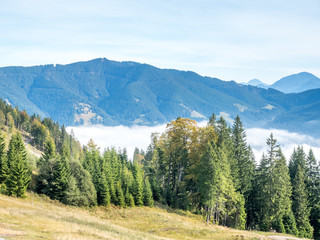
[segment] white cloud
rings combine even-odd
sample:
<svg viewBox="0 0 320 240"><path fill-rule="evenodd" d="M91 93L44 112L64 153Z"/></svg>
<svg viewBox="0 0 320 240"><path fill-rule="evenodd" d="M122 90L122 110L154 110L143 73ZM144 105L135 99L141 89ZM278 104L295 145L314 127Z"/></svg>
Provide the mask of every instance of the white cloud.
<svg viewBox="0 0 320 240"><path fill-rule="evenodd" d="M246 130L247 136L247 141L251 146L256 157L257 162L259 162L263 153L267 153L268 148L267 147L266 141L272 132L277 142L280 146L287 160L289 160L294 148L297 148L297 146L302 145L307 154L311 147L319 161L320 153L320 139L316 139L312 137L307 135L289 132L285 130L275 129L250 128Z"/></svg>
<svg viewBox="0 0 320 240"><path fill-rule="evenodd" d="M127 148L129 158L132 158L135 147L146 150L151 141L150 134L156 132L160 133L164 132L166 128L166 124L160 125L151 127L147 126L113 126L115 127L98 125L86 126L68 127L66 128L70 132L72 128L76 137L80 142L81 144L86 145L91 137L102 150L108 147L114 147L117 149ZM259 162L263 152L267 154L267 149L266 140L272 132L278 143L281 147L283 152L288 160L293 151L298 145L302 145L307 153L311 147L312 148L318 160L320 156L320 140L309 136L277 129L269 129L251 128L246 130L247 136L247 141L251 146L256 157L256 161ZM206 126L206 121L201 121L198 126Z"/></svg>
<svg viewBox="0 0 320 240"><path fill-rule="evenodd" d="M119 149L127 148L129 158L132 159L134 150L135 148L142 149L146 150L148 146L151 142L151 134L155 132L161 133L165 131L166 125L160 125L151 127L147 126L115 126L91 125L93 126L87 126L67 127L67 131L70 132L72 129L76 137L80 142L81 144L86 145L91 138L100 148L102 150L109 147L116 147L114 148Z"/></svg>

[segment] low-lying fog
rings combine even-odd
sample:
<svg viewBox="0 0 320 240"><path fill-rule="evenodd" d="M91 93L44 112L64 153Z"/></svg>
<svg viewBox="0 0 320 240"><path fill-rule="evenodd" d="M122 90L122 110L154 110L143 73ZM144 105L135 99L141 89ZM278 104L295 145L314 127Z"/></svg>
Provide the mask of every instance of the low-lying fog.
<svg viewBox="0 0 320 240"><path fill-rule="evenodd" d="M98 125L92 125L90 126L67 127L68 133L72 129L76 137L82 145L86 145L91 138L100 148L102 150L108 147L114 147L117 149L127 148L129 158L132 159L135 147L146 150L151 141L150 139L151 133L156 132L161 133L165 131L167 125L152 126L154 127L144 126L114 126L114 127ZM320 160L320 140L306 135L289 132L285 130L273 129L250 128L246 129L247 141L252 148L256 158L256 161L259 162L263 153L267 152L266 140L270 135L271 131L281 147L283 152L288 160L293 151L293 149L299 145L303 145L305 151L308 153L309 149L312 148L317 159ZM206 123L203 122L198 124L204 126Z"/></svg>

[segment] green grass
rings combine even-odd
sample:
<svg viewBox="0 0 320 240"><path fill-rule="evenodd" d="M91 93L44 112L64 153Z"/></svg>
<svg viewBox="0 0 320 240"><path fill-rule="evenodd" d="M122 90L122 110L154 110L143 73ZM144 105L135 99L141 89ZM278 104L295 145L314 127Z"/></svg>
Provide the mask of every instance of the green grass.
<svg viewBox="0 0 320 240"><path fill-rule="evenodd" d="M0 238L11 239L59 239L63 240L74 239L165 239L214 239L225 240L229 239L238 240L268 239L259 233L237 230L219 226L215 226L205 223L201 217L187 212L180 211L176 212L171 210L158 207L153 208L143 207L138 207L126 209L122 209L114 206L107 207L85 208L79 208L67 206L44 197L29 193L26 199L21 199L0 195Z"/></svg>

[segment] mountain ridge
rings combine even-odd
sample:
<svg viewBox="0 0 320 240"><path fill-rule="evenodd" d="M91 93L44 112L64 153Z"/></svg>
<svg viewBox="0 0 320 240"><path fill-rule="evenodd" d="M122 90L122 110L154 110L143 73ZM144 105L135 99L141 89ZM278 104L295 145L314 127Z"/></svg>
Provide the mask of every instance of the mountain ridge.
<svg viewBox="0 0 320 240"><path fill-rule="evenodd" d="M142 64L128 61L122 62L113 61L103 58L63 65L57 64L28 67L8 67L0 68L0 96L13 104L25 109L29 112L49 117L66 125L92 124L117 125L153 125L165 123L180 116L200 120L208 117L213 113L233 118L239 114L246 126L254 127L279 128L306 133L314 135L313 127L320 126L318 118L320 111L317 107L320 102L320 90L311 90L303 93L293 94L286 94L274 89L264 89L252 86L245 86L232 81L227 82L216 78L204 77L194 72L171 69L162 69L146 64ZM292 119L293 115L298 119Z"/></svg>

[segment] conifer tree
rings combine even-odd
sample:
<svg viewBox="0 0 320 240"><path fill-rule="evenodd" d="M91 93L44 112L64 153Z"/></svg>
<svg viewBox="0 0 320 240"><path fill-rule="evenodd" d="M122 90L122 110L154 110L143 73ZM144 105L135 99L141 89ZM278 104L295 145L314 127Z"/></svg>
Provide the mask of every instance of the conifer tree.
<svg viewBox="0 0 320 240"><path fill-rule="evenodd" d="M308 202L304 179L305 181L305 175L304 171L300 166L298 164L295 173L295 177L293 181L293 187L294 185L292 197L293 199L293 211L295 215L296 220L299 232L299 236L302 237L311 238L313 234L313 230L311 226L309 221L310 211L308 207Z"/></svg>
<svg viewBox="0 0 320 240"><path fill-rule="evenodd" d="M5 182L9 173L8 163L7 162L7 158L5 150L5 142L2 133L0 135L0 185Z"/></svg>
<svg viewBox="0 0 320 240"><path fill-rule="evenodd" d="M133 166L134 182L134 191L135 205L138 206L142 206L143 204L143 180L141 174L141 170L137 162L135 162Z"/></svg>
<svg viewBox="0 0 320 240"><path fill-rule="evenodd" d="M230 167L231 171L231 175L234 183L235 188L238 189L240 188L239 173L239 166L237 160L234 155L235 150L234 149L233 139L231 137L231 132L232 132L230 128L223 117L219 117L221 118L217 121L217 125L216 130L218 135L218 139L217 146L220 147L224 144L225 151ZM237 126L237 130L239 130L238 128Z"/></svg>
<svg viewBox="0 0 320 240"><path fill-rule="evenodd" d="M15 133L10 141L9 146L11 146L8 153L10 165L9 172L8 176L6 180L7 192L9 196L25 197L25 193L28 185L31 179L31 171L27 165L26 154L26 150L23 142L19 133Z"/></svg>
<svg viewBox="0 0 320 240"><path fill-rule="evenodd" d="M294 181L298 165L305 173L307 171L306 166L306 155L304 151L302 146L298 146L296 150L295 148L294 151L290 159L289 164L289 169L291 181L293 184L293 180ZM306 182L306 179L305 180Z"/></svg>
<svg viewBox="0 0 320 240"><path fill-rule="evenodd" d="M311 225L314 229L314 239L320 239L320 223L319 219L320 213L320 169L316 159L312 150L311 148L308 154L306 165L307 165L306 170L307 168L306 176L307 174L307 184L306 184L308 195L309 208L311 209L310 220Z"/></svg>
<svg viewBox="0 0 320 240"><path fill-rule="evenodd" d="M267 144L269 149L267 155L263 155L260 165L258 169L256 181L257 181L256 199L257 205L258 222L261 230L268 231L272 228L280 232L286 232L286 225L291 225L289 227L291 231L295 231L294 227L295 223L284 222L285 218L287 220L291 215L292 210L290 197L292 188L290 182L289 172L286 161L276 140L271 132L270 136L267 140Z"/></svg>
<svg viewBox="0 0 320 240"><path fill-rule="evenodd" d="M104 206L108 206L110 203L110 195L108 183L104 172L102 172L101 177L99 180L99 186L97 190L97 198L98 204Z"/></svg>
<svg viewBox="0 0 320 240"><path fill-rule="evenodd" d="M63 161L60 157L55 159L53 170L52 188L51 196L49 196L53 199L56 199L61 201L65 198L67 187L68 189L69 174L68 169L66 169L64 161Z"/></svg>
<svg viewBox="0 0 320 240"><path fill-rule="evenodd" d="M39 161L39 165L40 169L42 164L47 164L49 160L55 158L56 154L56 149L54 141L50 136L48 136L45 142L44 147L43 155L41 157Z"/></svg>
<svg viewBox="0 0 320 240"><path fill-rule="evenodd" d="M125 196L126 206L129 207L134 207L134 205L135 207L134 198L131 193L130 193L128 188L127 187Z"/></svg>
<svg viewBox="0 0 320 240"><path fill-rule="evenodd" d="M225 152L224 145L215 149L210 143L207 143L207 150L200 160L199 169L199 189L202 203L206 213L206 221L209 222L212 218L212 222L216 224L221 224L234 227L241 229L245 228L245 219L246 217L244 205L244 200L242 195L236 192L231 174L230 166L227 160L227 155Z"/></svg>
<svg viewBox="0 0 320 240"><path fill-rule="evenodd" d="M239 186L238 190L247 197L251 190L255 166L254 157L253 159L249 148L246 143L246 134L243 128L243 125L238 115L234 122L232 130L232 137L234 148L234 157L235 161L238 166L239 170L238 174L239 182Z"/></svg>
<svg viewBox="0 0 320 240"><path fill-rule="evenodd" d="M119 181L116 185L117 201L117 203L116 204L121 207L125 207L126 206L125 201L125 199L122 188L121 189L121 184Z"/></svg>
<svg viewBox="0 0 320 240"><path fill-rule="evenodd" d="M144 181L143 192L143 201L145 206L150 206L151 208L154 204L154 201L153 200L151 187L148 177L146 177Z"/></svg>
<svg viewBox="0 0 320 240"><path fill-rule="evenodd" d="M57 179L58 175L57 174L57 170L62 166L57 166L61 163L56 163L57 160L55 159L56 155L56 148L53 139L49 136L48 135L44 145L44 151L40 159L38 164L39 168L39 174L37 175L36 182L36 189L37 193L45 194L46 195L53 199L59 199L63 196L55 197L55 194L59 192L61 194L62 194L58 189L59 186L54 186L54 180L58 181ZM56 174L55 176L53 175Z"/></svg>

